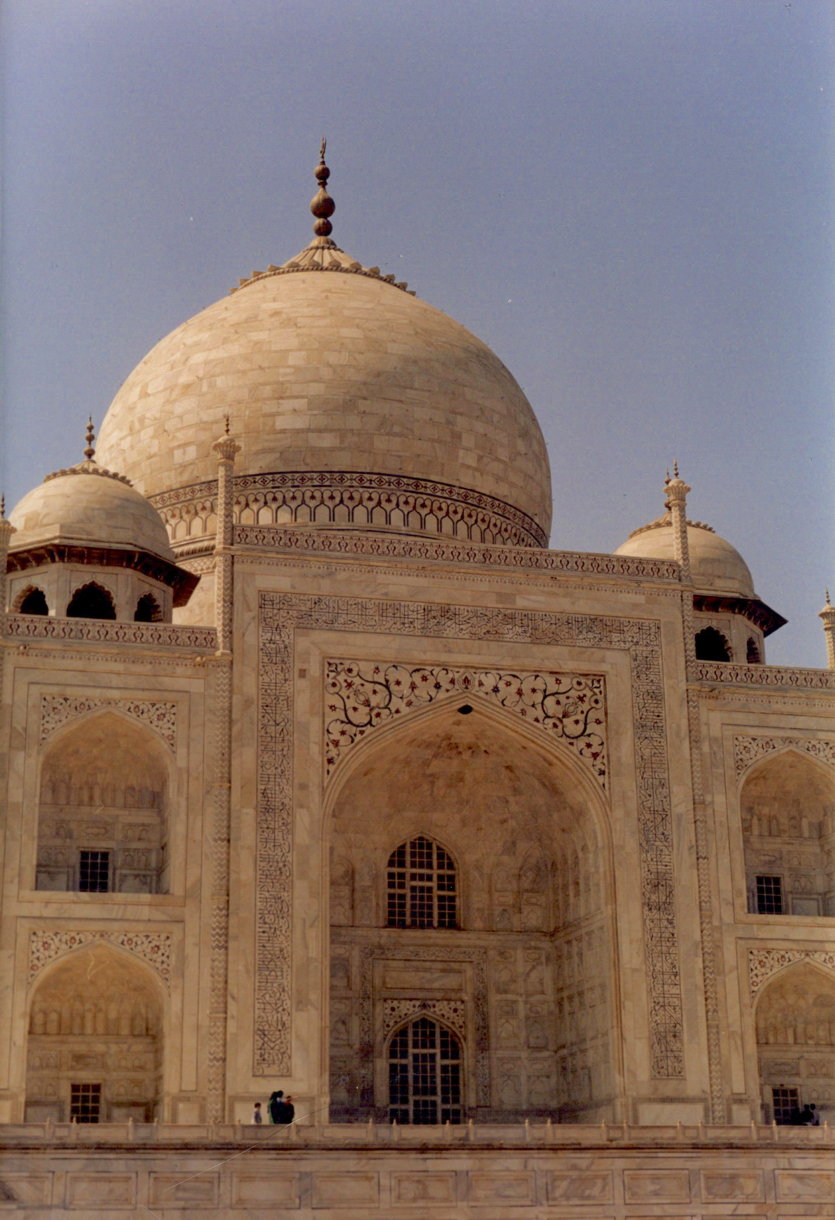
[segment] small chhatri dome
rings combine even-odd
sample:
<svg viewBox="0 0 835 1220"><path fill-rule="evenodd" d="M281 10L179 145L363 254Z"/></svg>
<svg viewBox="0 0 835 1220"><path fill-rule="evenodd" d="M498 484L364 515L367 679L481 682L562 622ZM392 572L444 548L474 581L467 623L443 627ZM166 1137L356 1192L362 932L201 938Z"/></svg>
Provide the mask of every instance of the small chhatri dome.
<svg viewBox="0 0 835 1220"><path fill-rule="evenodd" d="M692 579L695 587L701 591L723 593L746 598L755 597L753 581L749 568L738 551L707 524L688 520L687 535ZM671 514L667 512L656 520L633 531L627 540L616 549L615 554L640 557L668 559L674 558L674 542Z"/></svg>
<svg viewBox="0 0 835 1220"><path fill-rule="evenodd" d="M176 547L195 553L212 545L204 505L215 496L218 463L212 448L228 414L241 450L235 465L235 505L239 523L318 526L452 537L527 546L547 546L551 514L550 472L542 434L525 395L497 355L461 325L408 292L406 285L345 255L330 237L333 209L323 148L311 210L316 218L313 241L289 262L255 273L228 296L194 316L160 342L127 379L113 401L100 431L99 454L107 464L124 471L163 513Z"/></svg>
<svg viewBox="0 0 835 1220"><path fill-rule="evenodd" d="M126 548L143 551L171 562L173 554L163 522L153 505L134 488L128 479L98 465L93 444L93 425L90 419L87 428L84 460L72 467L49 474L42 483L24 496L11 513L10 519L15 528L10 550L16 552L51 544L90 547Z"/></svg>

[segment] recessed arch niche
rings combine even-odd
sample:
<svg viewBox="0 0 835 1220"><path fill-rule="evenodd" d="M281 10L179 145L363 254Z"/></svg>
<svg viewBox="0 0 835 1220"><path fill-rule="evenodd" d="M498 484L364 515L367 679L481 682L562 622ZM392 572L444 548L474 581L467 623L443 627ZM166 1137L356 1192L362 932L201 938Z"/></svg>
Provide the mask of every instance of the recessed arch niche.
<svg viewBox="0 0 835 1220"><path fill-rule="evenodd" d="M608 825L601 788L576 756L522 725L511 714L471 699L463 716L457 699L382 729L361 744L334 780L326 832L330 865L331 978L331 1092L333 1121L386 1120L390 1104L384 1089L385 1007L406 1002L463 1006L462 1070L469 1081L467 1114L482 1121L511 1121L522 1116L545 1115L564 1121L584 1121L611 1114L614 1092L612 908ZM438 843L456 864L457 927L386 927L387 865L395 848L418 837Z"/></svg>
<svg viewBox="0 0 835 1220"><path fill-rule="evenodd" d="M167 749L151 730L112 710L105 710L66 725L48 744L42 761L39 796L36 889L136 893L160 893L169 890L167 809L171 760Z"/></svg>
<svg viewBox="0 0 835 1220"><path fill-rule="evenodd" d="M835 1103L835 974L808 962L797 962L783 969L765 985L758 999L755 1012L759 1079L764 1121L785 1121L786 1109L796 1100L800 1107L811 1102L831 1120Z"/></svg>
<svg viewBox="0 0 835 1220"><path fill-rule="evenodd" d="M791 748L765 757L748 771L741 788L740 804L749 910L756 913L794 915L835 915L835 773L829 767Z"/></svg>
<svg viewBox="0 0 835 1220"><path fill-rule="evenodd" d="M51 1117L56 1121L69 1121L79 1096L98 1100L94 1116L81 1121L149 1121L158 1116L162 1092L163 1050L163 1003L161 986L148 967L112 946L100 942L74 951L53 965L36 984L30 1004L26 1066L26 1117L29 1122Z"/></svg>

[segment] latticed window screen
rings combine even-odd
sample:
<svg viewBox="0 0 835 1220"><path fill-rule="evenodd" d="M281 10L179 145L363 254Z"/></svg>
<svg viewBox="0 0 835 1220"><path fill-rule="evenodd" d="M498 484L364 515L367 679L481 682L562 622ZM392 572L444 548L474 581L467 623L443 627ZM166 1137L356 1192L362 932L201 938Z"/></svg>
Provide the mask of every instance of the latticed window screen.
<svg viewBox="0 0 835 1220"><path fill-rule="evenodd" d="M79 861L79 890L83 892L108 892L110 888L110 851L81 850Z"/></svg>
<svg viewBox="0 0 835 1220"><path fill-rule="evenodd" d="M773 875L757 875L756 880L756 900L758 913L783 913L782 877Z"/></svg>
<svg viewBox="0 0 835 1220"><path fill-rule="evenodd" d="M389 1120L401 1124L428 1124L459 1123L463 1120L462 1099L461 1047L458 1038L444 1027L424 1016L412 1022L397 1032L392 1039L389 1050Z"/></svg>
<svg viewBox="0 0 835 1220"><path fill-rule="evenodd" d="M71 1094L70 1117L78 1123L99 1123L101 1100L101 1083L71 1083Z"/></svg>
<svg viewBox="0 0 835 1220"><path fill-rule="evenodd" d="M794 1116L799 1109L799 1091L797 1087L772 1087L772 1106L774 1122L779 1125L790 1125Z"/></svg>
<svg viewBox="0 0 835 1220"><path fill-rule="evenodd" d="M432 840L421 836L399 846L389 857L387 875L387 925L392 927L433 928L451 928L457 926L456 881L455 865L447 852Z"/></svg>

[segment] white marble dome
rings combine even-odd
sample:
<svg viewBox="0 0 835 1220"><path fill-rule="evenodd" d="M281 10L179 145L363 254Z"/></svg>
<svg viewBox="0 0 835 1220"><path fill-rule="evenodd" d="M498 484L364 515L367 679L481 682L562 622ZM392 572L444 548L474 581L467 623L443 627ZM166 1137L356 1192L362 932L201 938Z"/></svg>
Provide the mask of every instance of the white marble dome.
<svg viewBox="0 0 835 1220"><path fill-rule="evenodd" d="M703 523L687 521L687 533L691 572L694 586L699 592L721 594L746 598L755 598L753 581L749 568L737 550L709 526ZM635 531L616 549L615 554L629 556L666 559L674 559L674 539L670 515L666 515Z"/></svg>
<svg viewBox="0 0 835 1220"><path fill-rule="evenodd" d="M229 431L242 448L235 465L236 478L260 479L262 488L295 486L297 496L342 494L339 489L351 486L355 493L437 498L436 516L405 507L383 524L404 531L458 533L462 512L500 522L483 530L483 538L523 545L547 545L551 514L550 471L541 431L524 393L496 355L465 328L377 272L362 267L329 243L313 245L288 264L259 274L164 337L128 377L114 399L100 429L98 453L104 463L125 472L161 509L173 500L199 496L217 478L217 459L211 448L229 416ZM344 523L355 529L363 520L346 498ZM366 515L372 529L384 518L376 509Z"/></svg>
<svg viewBox="0 0 835 1220"><path fill-rule="evenodd" d="M15 529L10 546L12 552L49 544L62 544L87 547L102 547L143 551L172 562L173 553L162 519L151 503L125 479L87 460L74 467L52 474L20 500L10 515L10 520Z"/></svg>

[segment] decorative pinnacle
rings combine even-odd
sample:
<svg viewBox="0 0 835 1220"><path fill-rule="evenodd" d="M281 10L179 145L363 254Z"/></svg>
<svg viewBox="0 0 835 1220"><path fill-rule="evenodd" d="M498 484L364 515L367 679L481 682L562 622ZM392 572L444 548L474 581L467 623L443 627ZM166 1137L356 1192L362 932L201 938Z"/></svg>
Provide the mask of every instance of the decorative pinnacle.
<svg viewBox="0 0 835 1220"><path fill-rule="evenodd" d="M329 218L335 212L335 204L327 191L327 183L331 172L325 163L326 140L323 136L320 147L320 161L314 172L316 180L319 184L319 189L310 204L310 210L316 219L313 227L316 237L327 239L333 230Z"/></svg>
<svg viewBox="0 0 835 1220"><path fill-rule="evenodd" d="M665 482L664 488L666 495L665 506L669 511L675 503L685 506L687 494L692 490L680 477L677 460L675 460L673 466L673 478L671 479L668 472Z"/></svg>
<svg viewBox="0 0 835 1220"><path fill-rule="evenodd" d="M5 498L4 494L0 494L0 520L5 519ZM828 600L828 591L827 593L827 602Z"/></svg>
<svg viewBox="0 0 835 1220"><path fill-rule="evenodd" d="M94 441L95 433L92 418L89 416L86 428L86 446L84 450L84 455L87 460L92 460L95 453Z"/></svg>

